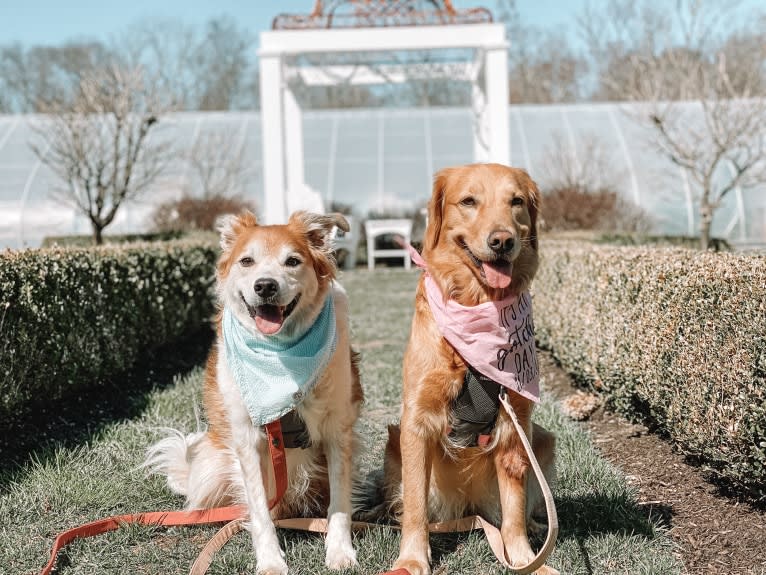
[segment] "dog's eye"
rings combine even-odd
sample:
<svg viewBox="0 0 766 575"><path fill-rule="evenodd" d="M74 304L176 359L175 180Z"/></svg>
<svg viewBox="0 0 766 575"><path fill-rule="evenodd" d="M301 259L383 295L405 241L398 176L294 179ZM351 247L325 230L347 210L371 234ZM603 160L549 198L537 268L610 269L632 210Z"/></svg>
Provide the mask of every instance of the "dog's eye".
<svg viewBox="0 0 766 575"><path fill-rule="evenodd" d="M246 257L242 257L239 261L239 264L244 267L248 267L252 266L254 263L254 259L248 256L244 256Z"/></svg>
<svg viewBox="0 0 766 575"><path fill-rule="evenodd" d="M289 256L285 262L286 267L296 267L300 265L302 263L300 259L294 256Z"/></svg>
<svg viewBox="0 0 766 575"><path fill-rule="evenodd" d="M512 199L511 204L513 206L520 206L524 204L524 201L522 197L517 196Z"/></svg>
<svg viewBox="0 0 766 575"><path fill-rule="evenodd" d="M472 207L476 205L476 199L470 196L468 196L460 200L460 205L468 207Z"/></svg>

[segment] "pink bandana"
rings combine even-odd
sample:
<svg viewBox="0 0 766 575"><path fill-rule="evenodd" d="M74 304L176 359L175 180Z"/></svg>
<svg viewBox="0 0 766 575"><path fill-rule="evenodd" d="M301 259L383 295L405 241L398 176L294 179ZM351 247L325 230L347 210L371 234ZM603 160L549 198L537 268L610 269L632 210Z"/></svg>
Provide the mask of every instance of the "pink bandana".
<svg viewBox="0 0 766 575"><path fill-rule="evenodd" d="M407 246L414 263L425 271L425 288L430 308L441 334L453 347L466 363L485 376L509 389L535 402L539 402L539 368L537 362L530 293L524 291L520 296L510 295L501 300L470 307L463 306L452 300L446 300L434 280L428 273L426 263L412 246Z"/></svg>

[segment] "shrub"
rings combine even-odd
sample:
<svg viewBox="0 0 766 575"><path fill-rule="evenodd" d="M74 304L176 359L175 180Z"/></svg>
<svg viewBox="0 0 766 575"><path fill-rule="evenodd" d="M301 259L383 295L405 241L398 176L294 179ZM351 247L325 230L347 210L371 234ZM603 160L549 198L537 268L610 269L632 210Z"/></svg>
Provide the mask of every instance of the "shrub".
<svg viewBox="0 0 766 575"><path fill-rule="evenodd" d="M677 248L639 248L598 246L588 242L545 242L543 262L535 282L535 311L539 345L550 349L566 369L576 375L579 381L605 394L610 406L633 418L639 418L672 439L681 451L704 463L723 483L762 501L766 499L766 257L696 252Z"/></svg>
<svg viewBox="0 0 766 575"><path fill-rule="evenodd" d="M593 190L577 185L569 185L543 190L543 229L556 232L575 230L593 230L630 232L637 231L646 231L650 226L648 218L638 206L621 198L616 191L608 189L599 189Z"/></svg>
<svg viewBox="0 0 766 575"><path fill-rule="evenodd" d="M699 249L700 241L699 237L691 236L663 235L649 235L640 233L636 234L604 233L594 239L599 243L634 246L639 245L647 245L651 244L658 245L683 247L691 249ZM732 247L725 238L710 238L709 243L709 248L716 252L721 251L732 251Z"/></svg>
<svg viewBox="0 0 766 575"><path fill-rule="evenodd" d="M208 323L213 311L212 284L218 249L215 243L175 242L83 249L49 249L0 252L0 412L0 416L22 409L30 400L55 399L66 393L74 393L133 365L141 353L190 334Z"/></svg>
<svg viewBox="0 0 766 575"><path fill-rule="evenodd" d="M641 207L625 198L625 194L618 193L625 176L615 169L616 164L610 148L594 134L584 134L576 149L568 145L566 135L562 133L552 139L544 154L544 166L539 183L543 198L543 210L540 229L557 232L575 230L590 230L632 232L645 232L651 228L651 218Z"/></svg>
<svg viewBox="0 0 766 575"><path fill-rule="evenodd" d="M199 198L185 196L179 199L160 204L155 210L152 216L153 225L155 230L160 233L183 232L198 230L214 230L216 221L220 215L240 213L245 210L254 211L254 204L234 196L215 195L207 197Z"/></svg>

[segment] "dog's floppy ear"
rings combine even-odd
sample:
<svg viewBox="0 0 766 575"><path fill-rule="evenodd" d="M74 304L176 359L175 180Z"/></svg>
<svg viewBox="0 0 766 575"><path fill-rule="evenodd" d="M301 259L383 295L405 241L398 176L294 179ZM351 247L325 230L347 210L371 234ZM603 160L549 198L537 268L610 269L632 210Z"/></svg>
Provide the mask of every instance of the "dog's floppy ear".
<svg viewBox="0 0 766 575"><path fill-rule="evenodd" d="M520 170L522 177L522 186L527 190L528 204L528 209L531 223L530 228L530 244L536 251L538 248L537 227L537 223L540 207L541 199L541 195L536 184L526 171Z"/></svg>
<svg viewBox="0 0 766 575"><path fill-rule="evenodd" d="M350 231L350 227L347 221L343 215L339 213L332 213L327 215L310 213L305 211L296 211L290 217L290 223L300 225L305 231L306 236L312 248L328 253L332 251L332 244L331 240L333 227L337 227L346 232Z"/></svg>
<svg viewBox="0 0 766 575"><path fill-rule="evenodd" d="M238 234L244 229L250 227L255 227L258 225L256 216L251 211L244 211L238 215L232 214L223 215L216 219L216 228L220 235L220 245L223 251L227 252L231 249Z"/></svg>
<svg viewBox="0 0 766 575"><path fill-rule="evenodd" d="M316 214L303 211L293 212L290 217L289 224L296 226L305 234L312 256L315 271L321 282L328 281L334 277L336 272L336 264L333 256L332 231L335 226L346 232L350 231L350 227L346 219L339 212L326 215Z"/></svg>
<svg viewBox="0 0 766 575"><path fill-rule="evenodd" d="M428 223L425 234L424 242L424 246L430 249L434 249L438 242L442 225L445 195L453 169L451 168L445 168L436 173L434 178L432 195L428 205Z"/></svg>

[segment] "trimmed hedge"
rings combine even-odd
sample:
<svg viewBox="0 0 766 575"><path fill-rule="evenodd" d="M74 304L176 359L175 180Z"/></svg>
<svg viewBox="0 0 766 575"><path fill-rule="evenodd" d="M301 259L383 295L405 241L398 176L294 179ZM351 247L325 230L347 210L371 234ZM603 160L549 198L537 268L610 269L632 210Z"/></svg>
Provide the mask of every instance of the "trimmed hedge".
<svg viewBox="0 0 766 575"><path fill-rule="evenodd" d="M553 240L544 243L542 264L535 281L535 316L539 344L553 351L554 356L583 383L604 394L611 407L635 419L640 419L671 438L682 452L698 460L728 485L758 500L766 501L766 257L707 253L674 248L625 248Z"/></svg>
<svg viewBox="0 0 766 575"><path fill-rule="evenodd" d="M160 232L156 233L138 234L108 235L103 235L104 245L121 244L143 242L154 242L175 240L180 238L182 234L179 232ZM71 235L67 236L49 236L44 238L41 244L41 248L72 247L77 247L86 248L94 246L92 235Z"/></svg>
<svg viewBox="0 0 766 575"><path fill-rule="evenodd" d="M627 246L645 246L651 244L661 246L671 246L695 249L699 249L700 241L699 237L691 236L664 236L640 234L610 233L603 233L596 237L595 242L600 243ZM709 241L709 248L716 252L724 251L731 252L733 248L726 239L712 237Z"/></svg>
<svg viewBox="0 0 766 575"><path fill-rule="evenodd" d="M49 249L0 252L0 417L23 410L31 401L50 400L73 393L132 366L142 353L192 333L208 323L214 310L213 281L218 248L215 243L178 241L83 249Z"/></svg>

